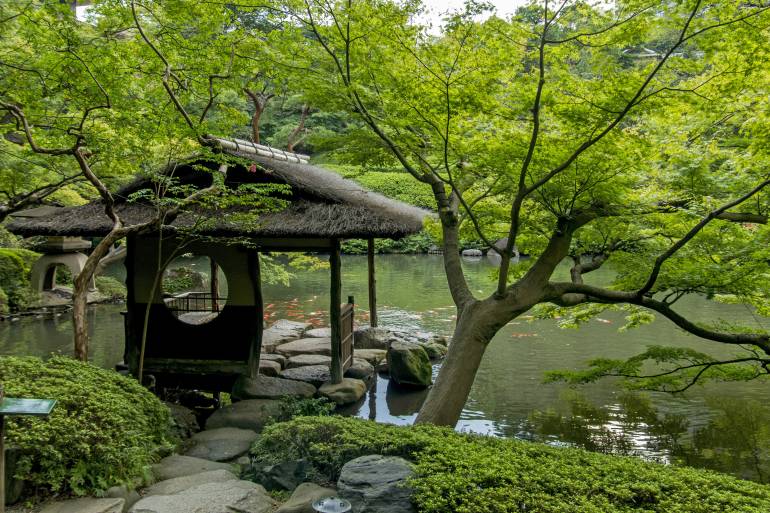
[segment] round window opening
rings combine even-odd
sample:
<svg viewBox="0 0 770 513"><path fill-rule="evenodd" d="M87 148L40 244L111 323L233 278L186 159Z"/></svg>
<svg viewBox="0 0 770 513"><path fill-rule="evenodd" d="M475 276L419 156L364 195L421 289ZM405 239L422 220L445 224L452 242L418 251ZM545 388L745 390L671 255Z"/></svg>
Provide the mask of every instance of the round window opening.
<svg viewBox="0 0 770 513"><path fill-rule="evenodd" d="M215 261L207 256L191 254L185 254L174 259L165 269L162 278L162 291L164 304L177 319L187 324L196 325L204 324L213 320L218 316L226 304L228 288L225 275Z"/></svg>

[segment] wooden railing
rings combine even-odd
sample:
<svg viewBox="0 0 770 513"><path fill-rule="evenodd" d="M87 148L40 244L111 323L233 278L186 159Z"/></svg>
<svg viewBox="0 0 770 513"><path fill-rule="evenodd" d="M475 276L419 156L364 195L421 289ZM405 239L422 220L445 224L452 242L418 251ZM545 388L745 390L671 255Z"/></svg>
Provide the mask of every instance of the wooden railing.
<svg viewBox="0 0 770 513"><path fill-rule="evenodd" d="M168 298L164 298L164 302L166 306L172 313L177 318L186 313L195 312L220 312L223 303L225 303L227 298L221 297L214 297L210 292L198 292L192 291L172 296Z"/></svg>

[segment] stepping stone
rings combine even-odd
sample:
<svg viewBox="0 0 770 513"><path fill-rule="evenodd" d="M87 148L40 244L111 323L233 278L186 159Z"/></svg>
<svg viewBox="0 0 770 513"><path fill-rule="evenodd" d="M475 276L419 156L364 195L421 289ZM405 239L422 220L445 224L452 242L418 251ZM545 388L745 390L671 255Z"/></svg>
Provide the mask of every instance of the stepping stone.
<svg viewBox="0 0 770 513"><path fill-rule="evenodd" d="M282 369L282 367L280 363L276 361L267 360L260 358L259 364L259 368L258 373L263 376L274 377L278 375Z"/></svg>
<svg viewBox="0 0 770 513"><path fill-rule="evenodd" d="M279 508L275 513L314 513L312 503L317 500L327 497L336 496L336 490L322 487L313 483L301 483L294 491L288 501Z"/></svg>
<svg viewBox="0 0 770 513"><path fill-rule="evenodd" d="M232 460L248 452L252 444L258 437L257 433L251 430L228 427L220 428L203 431L193 436L190 440L194 445L184 453L188 456L219 462Z"/></svg>
<svg viewBox="0 0 770 513"><path fill-rule="evenodd" d="M217 483L239 479L232 472L224 470L215 470L166 480L156 483L143 491L143 496L162 495L172 495L197 486L208 483Z"/></svg>
<svg viewBox="0 0 770 513"><path fill-rule="evenodd" d="M287 379L299 381L311 384L315 387L319 387L325 382L331 379L329 367L325 365L313 365L307 366L287 369L281 372L280 376Z"/></svg>
<svg viewBox="0 0 770 513"><path fill-rule="evenodd" d="M345 372L345 377L360 379L360 380L367 381L374 375L375 370L374 366L362 358L354 357L352 364Z"/></svg>
<svg viewBox="0 0 770 513"><path fill-rule="evenodd" d="M392 456L368 455L351 460L342 467L338 483L339 496L348 500L352 503L354 512L381 513L416 513L416 509L411 499L412 491L407 482L414 474L411 465L404 459Z"/></svg>
<svg viewBox="0 0 770 513"><path fill-rule="evenodd" d="M323 328L319 328L311 329L305 332L304 337L311 338L331 338L331 327L325 327Z"/></svg>
<svg viewBox="0 0 770 513"><path fill-rule="evenodd" d="M213 462L205 459L175 454L162 459L159 463L152 466L153 473L158 481L162 481L179 477L215 470L225 470L229 471L233 470L233 466L229 464Z"/></svg>
<svg viewBox="0 0 770 513"><path fill-rule="evenodd" d="M250 429L259 433L271 418L280 418L283 410L281 401L277 400L263 399L253 399L249 400L243 400L218 409L210 416L206 423L206 429L213 429L223 427L235 427L245 429Z"/></svg>
<svg viewBox="0 0 770 513"><path fill-rule="evenodd" d="M303 382L280 377L258 376L253 379L241 375L233 386L232 397L238 400L255 399L278 399L289 396L295 397L308 398L313 397L316 391L315 387Z"/></svg>
<svg viewBox="0 0 770 513"><path fill-rule="evenodd" d="M371 364L375 366L381 362L385 357L386 359L387 351L379 349L354 349L354 357L359 358L366 360Z"/></svg>
<svg viewBox="0 0 770 513"><path fill-rule="evenodd" d="M287 363L287 359L283 355L267 353L260 353L260 361L268 360L269 361L274 361L280 364L281 368L285 368Z"/></svg>
<svg viewBox="0 0 770 513"><path fill-rule="evenodd" d="M320 386L318 390L320 395L329 399L339 405L343 405L355 403L365 395L367 389L366 385L362 380L351 378L343 378L342 383L334 384L329 381Z"/></svg>
<svg viewBox="0 0 770 513"><path fill-rule="evenodd" d="M294 368L312 365L322 365L329 366L331 363L331 356L308 354L300 354L300 355L289 357L287 364L287 368Z"/></svg>
<svg viewBox="0 0 770 513"><path fill-rule="evenodd" d="M52 503L43 508L39 513L122 513L125 502L123 498L81 498L78 499Z"/></svg>
<svg viewBox="0 0 770 513"><path fill-rule="evenodd" d="M193 487L172 495L155 495L142 499L130 509L129 513L269 513L275 510L278 505L266 492L262 486L248 481L232 480L228 481L208 483Z"/></svg>
<svg viewBox="0 0 770 513"><path fill-rule="evenodd" d="M279 320L263 331L262 340L262 346L268 352L274 352L276 347L287 342L300 339L306 331L313 326L308 323L303 323L286 320Z"/></svg>
<svg viewBox="0 0 770 513"><path fill-rule="evenodd" d="M302 354L309 354L331 356L331 338L307 338L297 340L280 345L276 349L277 352L287 357L290 357Z"/></svg>

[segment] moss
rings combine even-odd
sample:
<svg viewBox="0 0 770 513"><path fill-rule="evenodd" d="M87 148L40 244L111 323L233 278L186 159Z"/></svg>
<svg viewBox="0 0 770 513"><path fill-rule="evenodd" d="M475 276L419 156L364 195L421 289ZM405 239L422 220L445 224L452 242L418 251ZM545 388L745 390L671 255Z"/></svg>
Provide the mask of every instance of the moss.
<svg viewBox="0 0 770 513"><path fill-rule="evenodd" d="M7 300L7 308L11 311L17 311L26 308L33 300L34 296L30 288L30 273L32 265L40 255L32 251L18 248L0 248L0 287L5 293Z"/></svg>
<svg viewBox="0 0 770 513"><path fill-rule="evenodd" d="M449 429L430 426L392 426L346 417L302 417L267 427L251 451L257 459L277 462L304 456L325 477L335 481L343 464L353 458L368 454L398 455L415 463L416 476L411 484L415 491L414 499L421 513L517 513L524 511L543 513L679 513L770 512L770 487L712 472L683 467L677 468L648 462L635 458L604 455L578 449L556 448L537 443L457 433Z"/></svg>
<svg viewBox="0 0 770 513"><path fill-rule="evenodd" d="M111 299L112 300L124 300L127 294L127 290L125 284L115 278L107 276L98 276L96 279L96 286L98 290L102 295Z"/></svg>
<svg viewBox="0 0 770 513"><path fill-rule="evenodd" d="M157 398L132 379L66 357L54 357L46 362L34 357L2 357L0 361L0 379L8 396L50 398L58 401L49 418L14 417L7 424L7 444L20 447L22 454L17 470L17 477L22 478L38 489L61 493L73 492L79 495L96 493L117 484L134 483L148 475L149 465L155 461L160 452L170 448L170 419L168 410Z"/></svg>

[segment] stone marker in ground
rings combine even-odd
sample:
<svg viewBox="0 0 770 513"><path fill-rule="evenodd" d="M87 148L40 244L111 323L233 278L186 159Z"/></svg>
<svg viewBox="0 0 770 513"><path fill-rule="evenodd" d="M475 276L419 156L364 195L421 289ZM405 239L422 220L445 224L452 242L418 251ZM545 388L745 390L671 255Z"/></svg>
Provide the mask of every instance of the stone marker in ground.
<svg viewBox="0 0 770 513"><path fill-rule="evenodd" d="M275 513L314 513L312 506L313 502L320 499L336 495L336 490L322 487L313 483L301 483L294 491L288 501L279 508Z"/></svg>
<svg viewBox="0 0 770 513"><path fill-rule="evenodd" d="M331 379L331 377L328 365L313 365L309 366L305 366L287 369L281 372L280 376L285 379L294 380L311 384L315 387L319 387L325 382Z"/></svg>
<svg viewBox="0 0 770 513"><path fill-rule="evenodd" d="M205 459L175 454L162 459L159 463L152 466L152 471L157 481L161 481L208 471L217 470L226 470L231 471L234 467L229 464L210 461Z"/></svg>
<svg viewBox="0 0 770 513"><path fill-rule="evenodd" d="M263 399L252 399L250 400L243 400L218 409L210 416L206 423L206 429L213 429L223 427L236 427L246 429L250 429L258 433L262 430L271 417L275 418L279 418L282 413L282 409L281 402L277 400Z"/></svg>
<svg viewBox="0 0 770 513"><path fill-rule="evenodd" d="M266 376L273 377L277 376L282 369L281 365L278 361L266 360L261 358L259 362L259 367L258 374Z"/></svg>
<svg viewBox="0 0 770 513"><path fill-rule="evenodd" d="M374 375L375 367L366 360L354 356L352 364L345 372L345 377L353 378L367 381Z"/></svg>
<svg viewBox="0 0 770 513"><path fill-rule="evenodd" d="M338 494L352 503L353 507L353 513L416 513L416 509L411 500L412 491L407 485L407 480L414 475L410 463L399 457L375 455L369 455L357 458L346 463L342 468L338 482Z"/></svg>
<svg viewBox="0 0 770 513"><path fill-rule="evenodd" d="M200 432L193 436L189 441L191 445L184 455L220 462L232 460L248 452L252 444L258 437L257 433L252 430L229 427L223 427Z"/></svg>
<svg viewBox="0 0 770 513"><path fill-rule="evenodd" d="M124 506L124 499L120 498L82 498L77 499L51 503L43 508L39 513L122 513Z"/></svg>
<svg viewBox="0 0 770 513"><path fill-rule="evenodd" d="M232 472L224 470L215 470L171 479L159 482L143 490L144 497L155 495L172 495L197 486L208 483L219 483L239 479Z"/></svg>
<svg viewBox="0 0 770 513"><path fill-rule="evenodd" d="M286 343L281 345L276 348L276 352L285 356L290 357L302 354L310 354L331 356L331 338L305 338Z"/></svg>
<svg viewBox="0 0 770 513"><path fill-rule="evenodd" d="M255 399L280 399L281 397L290 396L302 398L308 398L313 397L316 391L315 387L303 382L280 377L258 376L255 378L249 378L245 376L240 376L235 383L231 394L233 398L238 400Z"/></svg>
<svg viewBox="0 0 770 513"><path fill-rule="evenodd" d="M391 346L387 353L387 358L390 376L397 384L421 387L428 387L432 382L432 367L427 353L423 347L419 345L402 342L394 342Z"/></svg>
<svg viewBox="0 0 770 513"><path fill-rule="evenodd" d="M331 327L324 327L320 328L311 329L305 332L303 336L310 338L331 338Z"/></svg>
<svg viewBox="0 0 770 513"><path fill-rule="evenodd" d="M262 486L248 481L231 480L229 481L208 483L193 487L172 495L155 495L144 498L137 503L130 509L130 513L268 513L273 512L278 505L266 492Z"/></svg>
<svg viewBox="0 0 770 513"><path fill-rule="evenodd" d="M387 351L379 349L354 349L354 357L361 358L367 360L371 364L376 366L378 364L384 359L386 358Z"/></svg>
<svg viewBox="0 0 770 513"><path fill-rule="evenodd" d="M331 356L308 354L301 354L288 358L288 359L286 368L294 368L312 365L322 365L329 366L331 363Z"/></svg>
<svg viewBox="0 0 770 513"><path fill-rule="evenodd" d="M321 385L318 391L320 395L329 399L339 405L345 405L355 403L365 395L367 388L365 383L361 380L353 378L343 378L342 382L337 384L328 381Z"/></svg>

